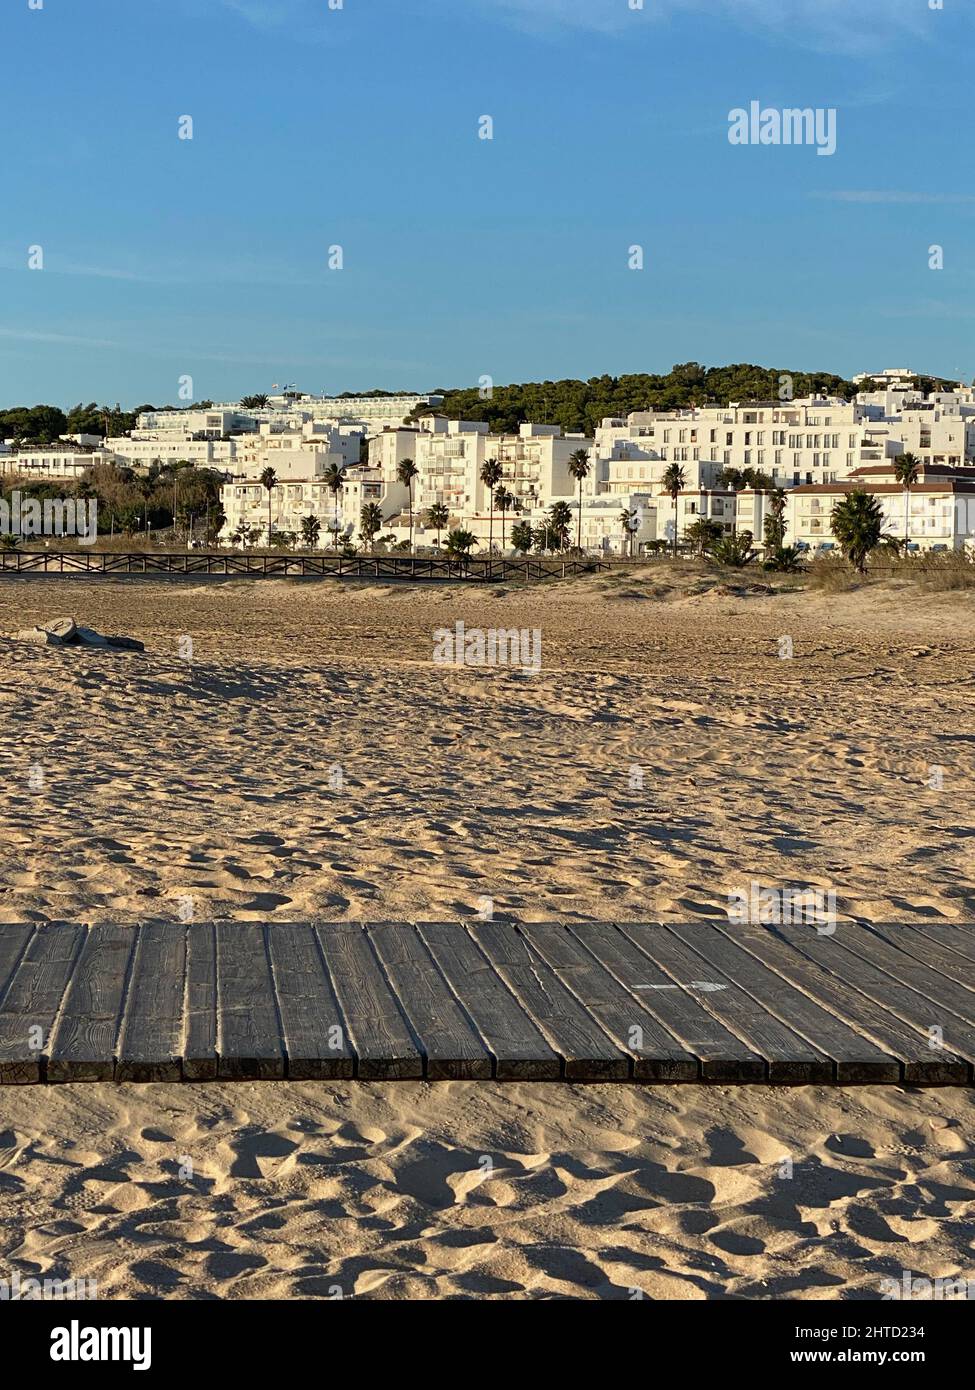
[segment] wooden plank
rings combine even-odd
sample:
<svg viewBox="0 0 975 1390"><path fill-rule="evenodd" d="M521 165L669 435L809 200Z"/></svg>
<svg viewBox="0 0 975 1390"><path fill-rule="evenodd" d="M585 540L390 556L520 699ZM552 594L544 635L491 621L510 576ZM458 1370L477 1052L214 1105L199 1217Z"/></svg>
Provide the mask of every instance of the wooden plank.
<svg viewBox="0 0 975 1390"><path fill-rule="evenodd" d="M63 1008L55 1025L46 1068L49 1081L111 1080L114 1076L115 1050L128 980L128 971L136 940L136 931L130 926L98 925L91 927L72 972Z"/></svg>
<svg viewBox="0 0 975 1390"><path fill-rule="evenodd" d="M280 1079L285 1076L285 1059L263 926L258 922L216 922L217 1044L219 1078Z"/></svg>
<svg viewBox="0 0 975 1390"><path fill-rule="evenodd" d="M268 924L267 937L273 979L284 1038L288 1077L295 1079L351 1078L354 1074L354 1053L336 995L326 969L316 934L310 924Z"/></svg>
<svg viewBox="0 0 975 1390"><path fill-rule="evenodd" d="M975 994L975 961L970 961L957 953L942 941L918 932L910 925L894 926L872 924L870 930L878 934L900 950L906 952L915 959L931 965L938 972Z"/></svg>
<svg viewBox="0 0 975 1390"><path fill-rule="evenodd" d="M775 1084L805 1084L828 1083L834 1079L832 1063L819 1048L813 1046L761 1005L732 977L721 971L715 962L692 949L666 927L626 923L619 928L661 969L685 990L700 998L702 1003L717 1019L743 1039L767 1064L769 1082Z"/></svg>
<svg viewBox="0 0 975 1390"><path fill-rule="evenodd" d="M782 925L776 929L790 944L851 985L860 993L915 1028L925 1040L919 1052L936 1060L943 1055L946 1066L957 1068L957 1080L960 1085L971 1078L971 1064L975 1058L975 1028L952 1013L945 1005L937 1003L865 959L843 944L842 927L829 936L820 935L810 928ZM943 1045L931 1044L931 1029L940 1028L944 1037Z"/></svg>
<svg viewBox="0 0 975 1390"><path fill-rule="evenodd" d="M757 958L843 1020L856 1031L870 1038L901 1063L903 1080L909 1084L958 1084L966 1079L967 1067L964 1063L952 1062L927 1048L925 1035L879 1003L855 989L852 984L825 969L778 934L781 930L747 924L736 924L733 929L734 939ZM815 936L814 928L806 928Z"/></svg>
<svg viewBox="0 0 975 1390"><path fill-rule="evenodd" d="M0 1001L1 1001L26 951L31 937L35 930L34 924L3 924L0 928Z"/></svg>
<svg viewBox="0 0 975 1390"><path fill-rule="evenodd" d="M747 952L735 941L733 931L727 927L697 923L693 924L668 924L668 929L699 954L703 960L711 962L770 1015L788 1023L794 1031L831 1060L834 1073L828 1078L841 1084L864 1083L897 1083L900 1079L900 1064L897 1059L871 1042Z"/></svg>
<svg viewBox="0 0 975 1390"><path fill-rule="evenodd" d="M186 948L186 928L182 923L147 923L137 928L137 938L129 988L120 1030L115 1077L117 1081L179 1081L182 1075L183 1019Z"/></svg>
<svg viewBox="0 0 975 1390"><path fill-rule="evenodd" d="M469 923L468 930L506 985L539 1028L554 1051L562 1058L564 1075L567 1080L590 1081L626 1080L631 1075L632 1057L614 1042L558 978L541 955L531 947L529 938L508 926L490 922Z"/></svg>
<svg viewBox="0 0 975 1390"><path fill-rule="evenodd" d="M548 923L521 924L519 930L537 953L545 959L556 976L619 1045L633 1057L633 1076L635 1080L671 1083L697 1081L699 1073L698 1062L644 1006L641 1002L587 952L563 925Z"/></svg>
<svg viewBox="0 0 975 1390"><path fill-rule="evenodd" d="M911 924L909 930L924 942L931 943L960 957L967 963L969 969L975 969L975 926L968 924Z"/></svg>
<svg viewBox="0 0 975 1390"><path fill-rule="evenodd" d="M966 1023L975 1032L975 991L955 982L932 965L913 956L879 934L864 928L848 930L846 924L839 924L835 937L845 947L930 1000L939 1007L946 1008Z"/></svg>
<svg viewBox="0 0 975 1390"><path fill-rule="evenodd" d="M561 1059L460 923L433 923L419 922L417 929L442 973L483 1037L494 1059L494 1074L499 1079L558 1080L562 1073Z"/></svg>
<svg viewBox="0 0 975 1390"><path fill-rule="evenodd" d="M187 926L187 944L184 1012L185 1022L182 1071L184 1079L198 1081L216 1079L218 1070L217 1037L216 932L213 923L195 923Z"/></svg>
<svg viewBox="0 0 975 1390"><path fill-rule="evenodd" d="M415 928L410 925L388 923L370 925L368 935L418 1039L426 1059L426 1075L431 1079L491 1079L492 1059L490 1051L457 1001Z"/></svg>
<svg viewBox="0 0 975 1390"><path fill-rule="evenodd" d="M0 1083L20 1084L35 1083L45 1080L47 1055L53 1026L62 1003L76 958L86 937L85 928L75 924L53 925L43 924L33 932L26 951L6 989L0 1011Z"/></svg>
<svg viewBox="0 0 975 1390"><path fill-rule="evenodd" d="M397 999L385 977L363 927L355 924L319 924L316 932L338 1001L347 1024L356 1056L356 1075L363 1079L398 1079L421 1078L424 1073L424 1058Z"/></svg>
<svg viewBox="0 0 975 1390"><path fill-rule="evenodd" d="M661 970L617 927L601 923L570 924L571 934L700 1062L702 1080L716 1082L759 1082L768 1078L765 1060L707 1011L696 997L680 988L671 977Z"/></svg>

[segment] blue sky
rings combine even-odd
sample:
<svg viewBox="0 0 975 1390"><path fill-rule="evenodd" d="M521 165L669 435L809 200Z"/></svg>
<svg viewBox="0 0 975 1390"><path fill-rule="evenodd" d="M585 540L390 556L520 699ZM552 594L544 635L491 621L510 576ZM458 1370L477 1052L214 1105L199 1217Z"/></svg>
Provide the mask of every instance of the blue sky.
<svg viewBox="0 0 975 1390"><path fill-rule="evenodd" d="M97 399L130 405L176 401L180 376L192 375L195 398L225 399L290 381L312 391L443 386L662 370L687 359L854 372L893 366L975 377L975 196L970 177L970 73L975 26L971 0L814 0L645 0L641 11L625 0L346 0L334 11L325 0L132 0L3 0L0 49L5 54L0 237L0 405ZM809 147L731 146L727 114L755 100L768 107L837 108L837 153L825 158ZM26 269L29 246L43 247L44 270ZM644 247L644 270L627 269L630 245ZM928 246L944 247L944 270L929 269ZM481 115L494 118L494 140L476 138ZM176 138L180 116L193 116L193 140ZM328 270L329 246L343 247L344 269Z"/></svg>

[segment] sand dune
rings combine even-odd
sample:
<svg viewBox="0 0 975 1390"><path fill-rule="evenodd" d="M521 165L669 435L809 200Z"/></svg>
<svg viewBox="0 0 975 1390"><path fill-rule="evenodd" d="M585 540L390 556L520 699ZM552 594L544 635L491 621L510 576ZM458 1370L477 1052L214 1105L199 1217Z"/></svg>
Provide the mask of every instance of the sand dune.
<svg viewBox="0 0 975 1390"><path fill-rule="evenodd" d="M665 567L645 577L584 580L528 590L235 581L220 583L12 579L0 585L0 632L63 614L146 642L143 654L25 648L0 640L0 734L5 764L0 914L5 921L174 919L190 899L196 918L362 920L473 915L489 897L500 919L679 918L724 914L729 890L748 882L834 888L840 917L949 921L975 919L972 695L975 684L975 602L965 595L926 596L891 585L837 596L724 592L694 577L676 584ZM2 1264L36 1272L66 1267L113 1295L344 1296L654 1297L871 1297L886 1273L953 1274L969 1265L973 1226L972 1097L966 1092L587 1087L272 1084L229 1087L88 1086L0 1092ZM541 673L437 667L432 632L461 618L468 626L542 629Z"/></svg>

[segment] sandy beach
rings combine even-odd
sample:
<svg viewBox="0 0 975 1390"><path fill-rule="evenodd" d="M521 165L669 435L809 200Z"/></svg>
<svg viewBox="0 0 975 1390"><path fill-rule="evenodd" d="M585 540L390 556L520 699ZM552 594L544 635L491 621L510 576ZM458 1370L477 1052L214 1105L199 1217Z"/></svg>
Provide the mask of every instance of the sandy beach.
<svg viewBox="0 0 975 1390"><path fill-rule="evenodd" d="M189 906L197 920L443 920L491 909L499 920L724 919L729 893L750 883L835 890L839 918L950 922L975 920L972 692L975 685L975 595L926 593L904 580L829 595L788 584L770 594L663 567L529 588L342 586L328 582L5 579L0 586L0 632L60 616L145 641L146 653L40 649L0 640L4 792L0 889L4 922L174 920ZM881 1277L974 1275L970 1255L975 1209L969 1090L680 1087L269 1083L201 1086L5 1088L0 1094L0 1237L7 1269L94 1278L107 1296L368 1297L877 1297ZM539 629L542 670L447 668L434 664L434 631L461 621L469 628Z"/></svg>

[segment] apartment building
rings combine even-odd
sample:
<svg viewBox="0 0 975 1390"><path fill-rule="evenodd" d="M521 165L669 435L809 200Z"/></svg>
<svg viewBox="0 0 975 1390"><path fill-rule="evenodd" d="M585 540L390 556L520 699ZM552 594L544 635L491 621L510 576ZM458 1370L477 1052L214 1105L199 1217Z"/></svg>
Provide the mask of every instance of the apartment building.
<svg viewBox="0 0 975 1390"><path fill-rule="evenodd" d="M384 396L315 396L296 391L286 391L267 398L267 406L243 408L239 403L215 405L206 409L193 408L185 410L169 409L142 412L132 433L134 439L215 439L258 432L263 424L286 430L299 429L308 422L331 424L346 423L360 428L360 432L369 435L400 426L414 410L427 405L434 407L442 401L442 396L416 393Z"/></svg>
<svg viewBox="0 0 975 1390"><path fill-rule="evenodd" d="M105 460L145 472L151 464L172 465L187 462L199 467L228 472L232 466L235 450L233 440L178 438L162 435L156 439L137 438L126 436L108 438L102 454Z"/></svg>
<svg viewBox="0 0 975 1390"><path fill-rule="evenodd" d="M252 413L243 411L238 406L216 406L206 409L191 408L186 410L168 409L140 412L130 437L135 440L158 440L162 442L175 442L181 439L219 440L234 434L256 430L257 425Z"/></svg>
<svg viewBox="0 0 975 1390"><path fill-rule="evenodd" d="M840 550L830 526L834 503L857 488L875 496L883 508L885 533L900 541L907 536L911 550L959 550L975 543L975 469L957 469L944 466L921 468L918 481L907 494L888 466L866 467L837 483L800 486L789 493L786 510L787 544L803 544L815 551Z"/></svg>
<svg viewBox="0 0 975 1390"><path fill-rule="evenodd" d="M595 456L615 466L607 471L607 482L620 488L642 481L641 468L649 480L657 481L672 462L683 467L690 487L716 487L722 468L761 470L780 488L837 480L862 464L882 458L888 436L876 433L865 407L823 396L789 402L759 401L665 413L634 412L625 419L605 419L595 434Z"/></svg>
<svg viewBox="0 0 975 1390"><path fill-rule="evenodd" d="M912 452L924 465L958 467L975 463L975 407L958 400L904 399L898 404L889 401L885 403L883 416L868 427L871 438L886 458L901 452Z"/></svg>
<svg viewBox="0 0 975 1390"><path fill-rule="evenodd" d="M359 466L362 435L360 429L347 425L333 425L320 421L309 421L296 428L283 428L264 422L256 433L234 438L233 469L235 475L258 476L267 467L288 470L289 476L296 477L304 470L307 477L313 478L324 472L333 463L342 468Z"/></svg>
<svg viewBox="0 0 975 1390"><path fill-rule="evenodd" d="M268 467L273 469L278 481L271 494L271 530L300 532L302 519L314 515L321 525L320 545L333 544L335 536L351 538L359 528L361 508L366 502L378 501L385 517L394 514L406 500L406 489L397 483L387 485L378 471L359 465L362 434L358 428L307 420L299 430L284 430L265 421L257 434L237 438L232 477L220 492L226 519L221 535L224 540L236 533L241 525L258 530L266 543L268 526L268 494L259 478ZM342 471L343 485L334 492L324 480L333 466Z"/></svg>
<svg viewBox="0 0 975 1390"><path fill-rule="evenodd" d="M480 477L484 462L494 458L502 465L505 488L515 496L514 513L562 498L571 498L578 489L569 471L569 458L579 448L591 448L592 442L581 435L563 435L560 426L522 424L516 434L492 435L486 422L456 421L437 415L421 417L416 427L386 430L369 441L369 462L390 482L403 459L412 458L419 472L414 486L415 507L419 512L439 503L449 508L453 524L462 524L478 533L489 524L489 490Z"/></svg>
<svg viewBox="0 0 975 1390"><path fill-rule="evenodd" d="M0 452L0 476L16 476L52 479L77 479L99 462L112 461L100 452L81 452L52 445L45 448Z"/></svg>
<svg viewBox="0 0 975 1390"><path fill-rule="evenodd" d="M347 420L362 423L368 436L388 428L395 428L403 424L408 416L425 406L434 408L442 402L444 396L435 394L405 393L400 395L378 396L344 395L319 397L302 396L291 409L307 410L312 419Z"/></svg>

